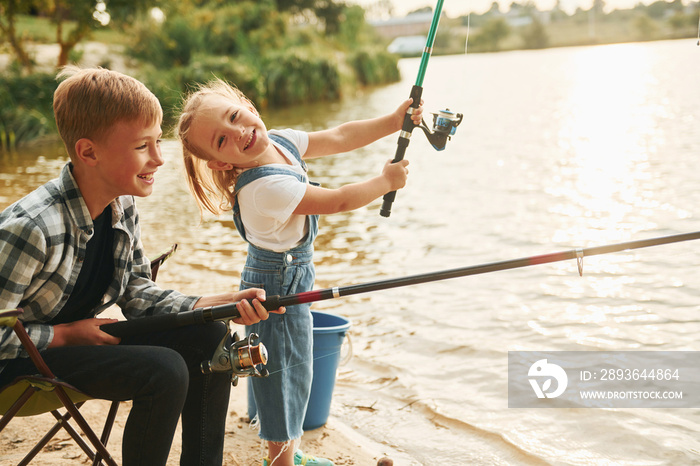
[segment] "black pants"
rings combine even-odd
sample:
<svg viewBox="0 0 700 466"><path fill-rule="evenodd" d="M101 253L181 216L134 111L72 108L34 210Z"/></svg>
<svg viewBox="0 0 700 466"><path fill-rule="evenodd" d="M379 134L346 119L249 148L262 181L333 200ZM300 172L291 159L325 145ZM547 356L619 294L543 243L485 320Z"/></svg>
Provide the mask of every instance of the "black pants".
<svg viewBox="0 0 700 466"><path fill-rule="evenodd" d="M201 373L200 362L211 359L218 344L227 332L227 327L219 322L185 327L162 332L125 338L117 346L79 346L51 348L42 352L42 356L57 377L95 398L121 401L134 400L124 431L122 450L124 466L139 465L150 466L166 464L178 420L182 414L182 446L181 465L221 465L223 460L223 447L230 390L230 375L221 373L205 375ZM10 382L18 375L37 373L30 360L22 358L11 361L0 374L0 387Z"/></svg>

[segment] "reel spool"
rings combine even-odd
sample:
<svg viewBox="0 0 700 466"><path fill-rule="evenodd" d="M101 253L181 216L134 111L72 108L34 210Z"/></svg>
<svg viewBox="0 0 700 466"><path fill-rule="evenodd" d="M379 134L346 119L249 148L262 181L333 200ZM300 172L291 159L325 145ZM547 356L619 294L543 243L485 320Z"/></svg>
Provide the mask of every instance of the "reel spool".
<svg viewBox="0 0 700 466"><path fill-rule="evenodd" d="M201 367L202 373L206 374L218 372L225 372L231 374L231 381L233 386L237 385L239 377L266 377L270 374L264 366L268 360L268 354L265 346L261 343L255 344L258 338L258 334L252 333L245 339L238 339L238 335L235 331L232 336L228 334L223 338L211 360L205 361L201 363ZM227 342L232 338L232 342L229 346Z"/></svg>
<svg viewBox="0 0 700 466"><path fill-rule="evenodd" d="M424 120L419 126L423 131L431 144L436 150L440 151L444 150L447 142L456 131L457 126L462 122L463 116L461 113L454 113L447 108L436 113L432 113L433 117L433 123L432 130L428 128Z"/></svg>

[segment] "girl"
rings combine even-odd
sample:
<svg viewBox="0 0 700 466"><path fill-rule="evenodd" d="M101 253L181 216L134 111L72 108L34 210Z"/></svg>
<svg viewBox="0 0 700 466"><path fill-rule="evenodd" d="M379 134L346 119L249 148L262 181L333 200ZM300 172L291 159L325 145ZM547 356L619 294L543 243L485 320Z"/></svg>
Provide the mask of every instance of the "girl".
<svg viewBox="0 0 700 466"><path fill-rule="evenodd" d="M178 134L183 146L185 165L191 190L202 208L217 214L232 208L236 227L243 238L249 243L247 260L241 278L241 289L252 287L264 288L268 295L286 295L311 290L314 282L313 243L318 231L318 215L348 211L362 207L389 192L402 188L406 183L408 161L387 162L379 176L333 189L326 189L309 183L304 160L355 150L399 130L412 99L403 102L397 110L383 117L346 123L334 128L310 133L289 129L268 131L251 101L236 88L219 79L200 87L186 99L178 125ZM246 328L247 332L256 332L268 350L270 376L264 379L251 379L254 403L260 426L260 437L268 442L269 456L263 460L263 466L303 464L308 466L333 465L328 460L306 456L296 449L300 439L312 381L312 319L309 304L288 307L285 316L272 315L263 323ZM411 115L415 125L421 122L421 107Z"/></svg>

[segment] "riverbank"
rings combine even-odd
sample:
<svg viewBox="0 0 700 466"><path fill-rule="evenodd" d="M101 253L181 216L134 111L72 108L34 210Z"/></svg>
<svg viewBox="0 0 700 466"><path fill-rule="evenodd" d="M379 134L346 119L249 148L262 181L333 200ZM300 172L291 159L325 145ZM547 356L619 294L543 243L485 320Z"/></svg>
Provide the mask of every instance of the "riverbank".
<svg viewBox="0 0 700 466"><path fill-rule="evenodd" d="M365 437L332 416L324 427L303 434L302 448L306 453L331 459L336 466L363 466L376 464L380 458L393 456L385 447ZM264 452L256 431L247 423L245 383L241 383L238 387L233 387L227 422L223 465L228 466L247 466L260 465ZM15 466L55 421L50 414L28 418L18 418L12 421L0 435L0 466ZM63 429L45 448L35 461L45 466L61 466L87 463L87 457ZM107 447L121 465L121 438L131 402L123 402ZM81 410L88 421L99 433L110 403L102 400L93 400L86 403ZM178 428L167 464L169 466L178 466L181 448L180 433Z"/></svg>

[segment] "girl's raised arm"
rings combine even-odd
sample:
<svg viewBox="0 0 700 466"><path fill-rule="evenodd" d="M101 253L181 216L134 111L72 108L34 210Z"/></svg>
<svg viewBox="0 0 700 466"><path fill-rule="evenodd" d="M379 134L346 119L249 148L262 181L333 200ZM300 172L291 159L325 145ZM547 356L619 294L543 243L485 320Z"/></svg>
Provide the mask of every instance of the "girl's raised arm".
<svg viewBox="0 0 700 466"><path fill-rule="evenodd" d="M389 135L401 129L404 116L412 101L411 97L401 104L397 110L387 115L372 119L351 121L329 129L309 133L309 146L303 157L305 159L320 157L347 152L363 147L381 138ZM421 106L413 113L412 118L416 125L420 124L422 116L423 107L421 101Z"/></svg>
<svg viewBox="0 0 700 466"><path fill-rule="evenodd" d="M293 213L301 215L327 214L350 211L364 206L388 192L395 191L405 186L408 172L408 160L403 160L392 164L390 159L385 165L381 175L362 182L349 184L336 189L328 189L309 185L304 196Z"/></svg>

